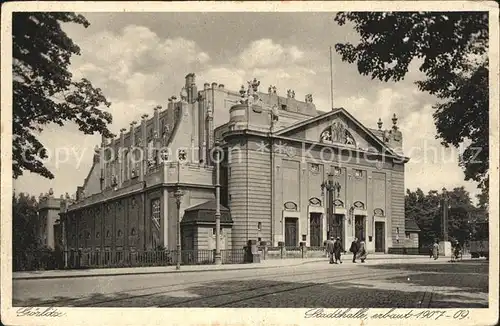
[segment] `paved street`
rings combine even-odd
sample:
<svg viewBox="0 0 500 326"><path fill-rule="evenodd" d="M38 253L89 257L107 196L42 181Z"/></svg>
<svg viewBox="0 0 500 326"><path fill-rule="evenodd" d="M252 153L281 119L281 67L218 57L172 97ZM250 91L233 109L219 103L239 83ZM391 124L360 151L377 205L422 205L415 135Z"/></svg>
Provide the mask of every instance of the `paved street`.
<svg viewBox="0 0 500 326"><path fill-rule="evenodd" d="M457 308L461 307L478 308L488 307L488 263L483 260L448 263L445 259L434 261L427 258L420 258L403 262L399 260L380 260L354 264L346 259L343 265L331 265L326 261L313 261L294 266L282 266L274 268L175 273L46 279L13 280L13 306L135 307L344 307Z"/></svg>

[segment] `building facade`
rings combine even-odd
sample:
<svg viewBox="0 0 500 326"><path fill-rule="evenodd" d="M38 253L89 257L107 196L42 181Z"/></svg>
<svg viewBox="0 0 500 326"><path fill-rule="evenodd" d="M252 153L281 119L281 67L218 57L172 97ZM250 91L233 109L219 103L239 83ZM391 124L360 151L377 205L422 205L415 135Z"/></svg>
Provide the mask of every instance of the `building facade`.
<svg viewBox="0 0 500 326"><path fill-rule="evenodd" d="M179 240L183 248L202 249L215 249L215 151L221 154L221 201L224 220L221 225L222 249L241 248L250 240L265 241L276 247L281 241L288 246L299 246L302 241L308 246L321 246L329 236L341 237L345 247L356 237L366 241L368 251L387 252L390 247L405 247L404 184L404 164L409 160L402 154L402 138L395 115L390 129L382 129L383 123L378 120L378 128L372 129L365 127L343 108L336 108L327 112L317 111L311 94L305 95L304 101L296 100L294 90L288 90L286 96L280 96L272 85L266 92L259 92L259 82L254 79L236 93L217 83L205 83L202 90L197 89L194 74L188 74L178 100L175 96L169 98L167 108L154 107L151 118L145 114L140 122L131 122L129 129L121 129L118 139L103 139L100 147L96 148L92 167L82 186L78 187L75 200L64 200L61 205L61 218L64 224L65 246L69 249L116 250L147 250L159 247L175 249Z"/></svg>

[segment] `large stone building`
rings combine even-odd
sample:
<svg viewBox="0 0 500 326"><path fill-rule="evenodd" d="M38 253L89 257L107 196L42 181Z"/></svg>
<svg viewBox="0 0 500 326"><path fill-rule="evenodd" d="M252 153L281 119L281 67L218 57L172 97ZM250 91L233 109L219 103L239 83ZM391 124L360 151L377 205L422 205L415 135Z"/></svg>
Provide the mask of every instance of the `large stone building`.
<svg viewBox="0 0 500 326"><path fill-rule="evenodd" d="M236 93L217 83L205 83L202 90L197 90L194 74L187 74L179 99L174 96L169 99L167 108L155 107L151 118L145 114L139 123L131 122L129 130L122 129L117 139L104 139L96 150L92 167L82 186L77 189L76 201L67 200L61 205L66 237L66 247L99 250L146 250L160 246L176 249L179 216L183 249L211 249L215 247L215 186L214 149L219 140L223 161L221 165L222 248L242 248L248 240L266 241L275 247L282 241L288 246L299 246L302 241L308 246L321 246L328 236L340 236L346 248L355 236L366 241L368 251L387 252L389 248L403 248L405 244L404 187L404 165L408 160L402 153L402 136L395 116L389 129L383 129L380 119L375 130L364 126L344 108L335 108L327 112L317 111L310 93L301 101L296 99L294 91L288 90L286 96L278 95L275 87L270 86L266 92L258 92L259 82L255 79Z"/></svg>

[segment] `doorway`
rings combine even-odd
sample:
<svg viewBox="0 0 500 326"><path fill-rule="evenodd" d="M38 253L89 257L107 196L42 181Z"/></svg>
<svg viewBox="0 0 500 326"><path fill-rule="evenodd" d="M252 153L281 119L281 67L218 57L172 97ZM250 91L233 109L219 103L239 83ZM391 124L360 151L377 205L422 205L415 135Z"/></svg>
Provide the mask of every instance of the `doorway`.
<svg viewBox="0 0 500 326"><path fill-rule="evenodd" d="M337 238L338 236L341 240L343 236L343 216L345 215L337 214L331 214L328 223L328 229L327 236L329 240L331 236L332 237Z"/></svg>
<svg viewBox="0 0 500 326"><path fill-rule="evenodd" d="M355 237L360 241L365 241L365 216L357 215L355 217Z"/></svg>
<svg viewBox="0 0 500 326"><path fill-rule="evenodd" d="M385 250L385 223L383 222L375 222L375 252L384 252Z"/></svg>
<svg viewBox="0 0 500 326"><path fill-rule="evenodd" d="M298 244L297 240L298 226L298 219L296 218L285 218L285 246L290 247L296 247Z"/></svg>
<svg viewBox="0 0 500 326"><path fill-rule="evenodd" d="M319 247L322 245L321 242L322 229L321 225L322 219L321 220L322 214L320 213L310 213L310 246L313 247Z"/></svg>

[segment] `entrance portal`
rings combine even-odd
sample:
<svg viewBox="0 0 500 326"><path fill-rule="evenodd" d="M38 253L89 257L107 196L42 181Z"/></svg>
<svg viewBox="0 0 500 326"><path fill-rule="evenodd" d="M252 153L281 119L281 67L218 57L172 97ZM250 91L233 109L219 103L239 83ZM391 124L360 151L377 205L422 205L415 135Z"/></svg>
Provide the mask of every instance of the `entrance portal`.
<svg viewBox="0 0 500 326"><path fill-rule="evenodd" d="M336 238L338 237L342 239L343 235L343 216L345 215L337 214L332 214L334 215L330 215L328 223L328 232L327 236L328 238L332 237Z"/></svg>
<svg viewBox="0 0 500 326"><path fill-rule="evenodd" d="M320 247L321 245L321 241L322 229L321 225L322 219L321 220L322 214L320 213L310 213L310 246L313 247Z"/></svg>
<svg viewBox="0 0 500 326"><path fill-rule="evenodd" d="M385 223L383 222L375 222L375 251L378 252L384 252L385 250Z"/></svg>
<svg viewBox="0 0 500 326"><path fill-rule="evenodd" d="M298 219L296 218L285 218L285 246L290 247L295 247L299 244L297 244Z"/></svg>
<svg viewBox="0 0 500 326"><path fill-rule="evenodd" d="M365 216L357 215L355 217L355 237L358 238L359 241L365 241Z"/></svg>

